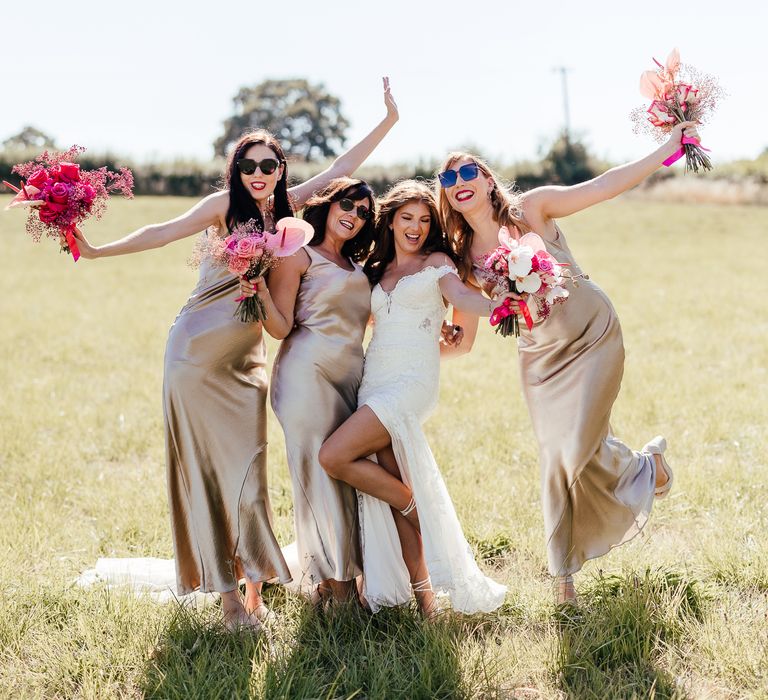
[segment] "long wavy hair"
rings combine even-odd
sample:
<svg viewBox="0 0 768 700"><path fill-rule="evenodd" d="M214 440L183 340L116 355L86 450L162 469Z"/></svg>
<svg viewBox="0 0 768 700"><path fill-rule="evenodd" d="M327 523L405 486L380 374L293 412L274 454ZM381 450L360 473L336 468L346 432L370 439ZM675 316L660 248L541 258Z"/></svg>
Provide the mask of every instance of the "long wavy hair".
<svg viewBox="0 0 768 700"><path fill-rule="evenodd" d="M521 208L522 193L513 186L509 187L503 184L501 179L480 157L464 152L453 152L448 155L439 172L452 168L458 161L467 159L477 164L482 175L492 180L492 188L489 193L490 204L493 210L493 218L500 227L505 226L510 229L517 228L521 234L531 230L523 218ZM471 250L474 232L461 213L453 209L445 192L436 180L435 185L441 223L446 233L456 260L457 267L462 278L465 282L471 272L473 263Z"/></svg>
<svg viewBox="0 0 768 700"><path fill-rule="evenodd" d="M426 255L435 252L442 252L454 259L454 254L448 239L441 226L436 199L431 189L426 183L410 179L397 183L378 199L378 210L375 237L373 248L363 268L372 286L380 281L387 267L395 259L395 248L393 226L394 217L399 209L412 202L422 202L428 207L430 215L430 224L429 231L420 252Z"/></svg>
<svg viewBox="0 0 768 700"><path fill-rule="evenodd" d="M331 204L345 198L355 201L367 199L371 216L365 222L354 238L345 241L341 249L342 255L359 263L368 256L374 236L375 202L373 191L369 185L362 180L343 177L334 179L325 187L311 197L307 202L303 211L303 219L313 226L315 233L308 245L316 246L323 242L325 236L326 224Z"/></svg>
<svg viewBox="0 0 768 700"><path fill-rule="evenodd" d="M287 170L286 157L281 145L274 135L262 128L245 132L236 143L228 158L223 184L225 189L229 189L229 204L226 216L226 225L231 230L235 225L254 219L263 230L264 220L256 202L243 184L237 163L253 145L265 145L274 152L280 164L284 166L282 177L277 181L272 198L273 217L276 221L284 217L293 215L293 208L290 202L287 189Z"/></svg>

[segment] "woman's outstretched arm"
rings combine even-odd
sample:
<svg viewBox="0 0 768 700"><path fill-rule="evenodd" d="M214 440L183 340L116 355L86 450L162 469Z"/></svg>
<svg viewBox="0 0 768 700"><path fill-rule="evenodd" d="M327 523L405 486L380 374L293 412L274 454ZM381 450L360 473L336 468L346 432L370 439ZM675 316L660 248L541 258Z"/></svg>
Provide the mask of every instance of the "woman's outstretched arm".
<svg viewBox="0 0 768 700"><path fill-rule="evenodd" d="M185 213L178 217L167 222L147 225L113 242L100 246L92 246L80 229L74 230L82 258L90 259L135 253L164 246L172 242L200 232L213 225L223 225L229 200L229 191L222 191L210 195L199 202Z"/></svg>
<svg viewBox="0 0 768 700"><path fill-rule="evenodd" d="M321 189L334 179L340 177L349 176L359 168L383 139L399 119L398 109L390 90L389 80L386 76L383 80L384 90L384 100L387 112L383 120L363 139L333 161L329 168L301 184L289 189L289 193L293 202L297 208L301 208L313 193Z"/></svg>
<svg viewBox="0 0 768 700"><path fill-rule="evenodd" d="M644 158L615 167L588 181L572 186L546 186L533 189L523 196L523 210L529 222L535 225L537 221L556 219L567 216L614 197L637 185L663 165L664 161L679 149L683 135L696 137L695 122L688 121L676 125L666 143ZM545 234L541 231L537 231L541 235Z"/></svg>

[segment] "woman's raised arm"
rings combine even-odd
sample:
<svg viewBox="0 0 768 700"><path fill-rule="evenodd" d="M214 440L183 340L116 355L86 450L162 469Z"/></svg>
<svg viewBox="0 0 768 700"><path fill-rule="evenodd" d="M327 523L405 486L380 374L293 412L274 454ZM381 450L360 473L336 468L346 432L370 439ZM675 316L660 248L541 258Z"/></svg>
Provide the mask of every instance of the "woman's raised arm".
<svg viewBox="0 0 768 700"><path fill-rule="evenodd" d="M565 217L623 193L641 182L660 167L667 158L680 148L682 136L696 136L695 122L681 122L673 129L667 142L646 157L611 169L588 181L572 186L546 186L533 189L523 196L523 210L530 223ZM541 231L537 231L541 235L545 234Z"/></svg>
<svg viewBox="0 0 768 700"><path fill-rule="evenodd" d="M369 134L343 154L337 157L327 169L299 185L293 187L288 190L292 200L297 208L301 208L308 199L317 191L323 188L335 178L349 176L356 171L369 156L399 119L398 108L391 93L388 77L383 77L384 101L387 112L384 118Z"/></svg>

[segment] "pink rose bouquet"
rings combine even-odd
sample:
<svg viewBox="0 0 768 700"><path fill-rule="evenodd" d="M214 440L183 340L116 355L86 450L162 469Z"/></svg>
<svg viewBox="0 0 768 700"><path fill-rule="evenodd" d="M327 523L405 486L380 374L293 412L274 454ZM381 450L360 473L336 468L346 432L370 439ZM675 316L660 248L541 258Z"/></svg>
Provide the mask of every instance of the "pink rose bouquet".
<svg viewBox="0 0 768 700"><path fill-rule="evenodd" d="M25 207L31 208L25 228L36 242L45 234L64 242L61 249L71 254L76 262L80 256L73 230L89 217L101 218L111 191L118 191L128 198L132 198L133 178L130 170L122 168L119 173L111 172L105 167L94 170L82 170L79 164L73 162L85 149L76 145L64 152L44 152L32 161L15 165L12 171L22 177L19 188L6 181L2 182L17 194L6 209Z"/></svg>
<svg viewBox="0 0 768 700"><path fill-rule="evenodd" d="M507 228L501 227L498 237L500 245L485 258L480 275L484 281L493 284L492 293L508 291L527 295L526 299L517 302L528 330L533 329L533 319L528 305L531 301L536 304L538 316L544 318L549 315L552 304L564 302L570 293L562 286L570 276L569 271L547 251L543 240L536 233L526 233L517 240L511 237ZM508 299L491 315L490 322L502 336L514 335L519 336L520 332L518 316L511 307L512 301Z"/></svg>
<svg viewBox="0 0 768 700"><path fill-rule="evenodd" d="M699 73L695 68L681 63L678 49L674 49L669 55L664 66L654 58L657 68L643 72L640 81L640 93L652 101L648 108L637 108L632 113L636 133L649 132L659 141L663 140L675 125L685 121L695 121L702 123L712 114L717 103L725 94L713 76ZM686 171L712 170L712 164L706 150L695 137L683 136L680 149L663 163L668 167L684 155L686 159Z"/></svg>
<svg viewBox="0 0 768 700"><path fill-rule="evenodd" d="M211 232L201 239L192 263L197 266L208 256L215 266L225 268L236 277L250 279L263 276L277 264L279 258L286 257L293 254L310 241L314 234L312 226L302 220L292 217L285 217L277 222L275 231L264 232L253 219L235 226L226 237L219 236ZM263 300L256 294L250 297L239 296L235 301L239 303L233 316L243 322L261 321L267 318Z"/></svg>

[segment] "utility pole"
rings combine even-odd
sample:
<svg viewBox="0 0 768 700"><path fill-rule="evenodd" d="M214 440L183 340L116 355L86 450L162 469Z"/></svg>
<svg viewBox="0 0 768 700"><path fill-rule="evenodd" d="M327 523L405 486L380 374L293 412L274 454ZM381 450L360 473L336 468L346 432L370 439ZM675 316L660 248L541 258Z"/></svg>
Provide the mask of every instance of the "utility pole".
<svg viewBox="0 0 768 700"><path fill-rule="evenodd" d="M570 140L570 122L569 105L567 79L567 74L570 69L565 66L555 66L552 70L560 73L561 77L564 115L564 135L567 144Z"/></svg>

